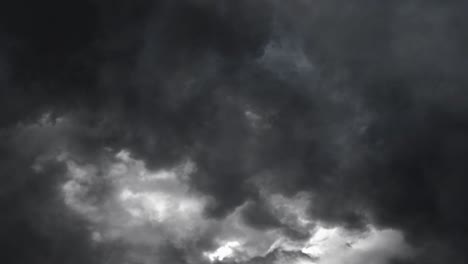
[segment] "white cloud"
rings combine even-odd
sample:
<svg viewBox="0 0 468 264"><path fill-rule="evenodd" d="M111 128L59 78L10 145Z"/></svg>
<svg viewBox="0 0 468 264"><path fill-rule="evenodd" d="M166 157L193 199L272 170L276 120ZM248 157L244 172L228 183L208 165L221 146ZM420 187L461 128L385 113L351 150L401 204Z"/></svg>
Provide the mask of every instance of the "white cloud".
<svg viewBox="0 0 468 264"><path fill-rule="evenodd" d="M204 255L205 256L212 262L217 261L222 261L229 258L234 256L235 252L235 250L241 246L241 243L237 241L228 241L224 243L221 246L213 252L205 252Z"/></svg>
<svg viewBox="0 0 468 264"><path fill-rule="evenodd" d="M258 230L247 225L242 218L242 212L248 203L239 207L224 219L209 219L203 216L204 210L210 198L193 190L188 184L189 175L196 170L196 165L189 161L183 162L176 167L157 171L148 170L143 161L133 159L130 152L122 151L106 164L77 164L69 156L60 158L68 167L68 180L62 187L65 203L72 209L96 225L90 234L90 239L97 243L116 239L123 240L133 245L142 245L156 248L168 241L188 250L198 239L207 235L212 238L216 246L210 249L202 249L202 252L192 249L190 254L194 254L208 262L246 262L256 257L264 256L275 251L301 252L303 255L295 257L279 257L274 264L294 263L299 264L337 264L341 263L356 264L385 264L391 258L403 258L409 256L412 250L406 243L402 234L397 230L378 230L371 226L364 232L351 232L339 227L326 227L308 216L307 211L312 204L309 194L301 193L293 197L287 197L262 190L262 196L269 208L282 224L311 236L308 241L296 241L289 238L280 229ZM94 186L102 180L111 185L111 192L103 199L98 201L92 196Z"/></svg>
<svg viewBox="0 0 468 264"><path fill-rule="evenodd" d="M187 161L174 168L157 171L148 171L143 161L133 159L129 152L121 151L116 155L114 160L107 164L93 164L79 165L69 159L65 161L67 165L69 179L62 187L65 202L70 208L97 225L94 235L95 238L99 233L100 241L122 239L139 244L159 244L163 240L179 243L195 238L205 231L209 224L203 217L203 211L208 198L191 190L186 181L188 174L192 173L195 168L191 162ZM111 192L100 202L96 202L91 195L92 188L99 179L110 185Z"/></svg>
<svg viewBox="0 0 468 264"><path fill-rule="evenodd" d="M403 235L400 231L390 229L378 230L373 228L365 236L354 240L350 245L344 247L337 244L331 245L329 250L322 255L318 264L339 264L343 263L356 264L384 264L395 258L403 259L411 256L414 251L406 242ZM338 242L340 239L336 239Z"/></svg>
<svg viewBox="0 0 468 264"><path fill-rule="evenodd" d="M224 227L218 234L218 248L204 253L213 262L219 261L224 262L235 261L240 263L247 262L254 257L268 255L278 251L293 252L300 252L304 255L285 256L281 254L275 257L274 264L288 264L292 263L305 264L386 264L390 259L410 257L414 250L407 244L402 233L398 230L388 229L379 230L372 226L365 231L350 231L340 227L327 227L310 219L303 220L309 224L313 222L314 226L309 225L311 237L306 241L294 241L276 230L264 231L252 230L238 219L240 208L225 220ZM279 205L277 209L282 207L282 216L286 218L291 214L299 218L305 217L300 205L306 206L305 197L301 195L295 198L277 197L271 201L287 201L294 205L289 212L284 206ZM231 242L235 241L235 247L231 246Z"/></svg>

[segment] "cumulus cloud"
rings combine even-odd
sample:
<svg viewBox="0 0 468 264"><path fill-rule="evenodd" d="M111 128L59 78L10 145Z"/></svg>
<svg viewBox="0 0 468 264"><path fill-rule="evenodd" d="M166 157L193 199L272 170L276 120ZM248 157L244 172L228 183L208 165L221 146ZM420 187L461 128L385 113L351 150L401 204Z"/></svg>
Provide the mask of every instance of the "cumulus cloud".
<svg viewBox="0 0 468 264"><path fill-rule="evenodd" d="M65 162L69 180L62 185L63 198L66 205L93 224L88 236L96 243L104 243L112 241L122 241L137 249L130 250L129 255L141 255L138 251L139 247L152 247L157 251L168 244L174 245L188 256L186 261L197 261L216 263L248 263L259 261L267 264L270 258L275 263L285 263L291 261L310 263L341 263L345 260L351 263L386 263L393 258L405 259L412 255L413 249L408 245L400 231L392 230L377 230L373 227L360 231L350 231L340 227L323 227L321 223L311 218L307 213L311 200L305 193L292 198L276 194L264 194L267 204L261 205L271 210L269 217L277 220L277 225L261 228L248 219L248 212L252 202L247 202L222 219L211 219L204 214L210 198L189 188L187 179L197 170L192 162L187 161L170 170L149 171L143 161L134 159L128 151L119 151L109 164L84 164L79 166L73 161L61 156L61 162ZM99 176L111 186L112 194L108 194L104 200L97 200L93 194ZM210 243L206 245L192 248L199 238L209 239ZM302 237L290 235L290 231L303 232ZM100 165L101 175L96 174ZM202 250L201 254L194 251Z"/></svg>

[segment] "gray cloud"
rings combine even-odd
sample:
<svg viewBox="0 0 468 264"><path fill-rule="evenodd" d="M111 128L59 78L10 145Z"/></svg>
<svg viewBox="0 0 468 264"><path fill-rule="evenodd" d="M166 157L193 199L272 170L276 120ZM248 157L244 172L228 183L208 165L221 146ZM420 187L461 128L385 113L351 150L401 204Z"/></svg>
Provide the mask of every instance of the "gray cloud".
<svg viewBox="0 0 468 264"><path fill-rule="evenodd" d="M191 0L175 1L73 1L67 5L53 0L34 2L23 0L0 5L0 138L1 203L7 216L1 226L4 263L102 263L115 248L132 248L132 243L119 241L95 246L86 235L93 222L73 213L62 201L58 187L68 180L66 163L57 159L58 154L66 151L77 165L92 164L96 170L93 177L107 185L102 172L120 150L125 149L151 171L173 168L189 159L197 168L187 180L185 187L207 199L200 219L222 223L237 213L244 225L263 234L276 231L295 241L307 239L313 226L301 227L297 216L288 216L272 204L270 194L289 198L306 193L310 203L302 214L319 222L364 232L369 224L382 228L397 228L418 250L413 262L429 261L463 263L468 258L463 250L468 236L465 197L466 112L466 19L463 12L467 7L463 1L394 1L380 4L365 0L345 1L199 1ZM161 262L198 263L194 251L215 249L217 229L205 233L189 246L168 243L157 254L148 249L119 250L132 262L145 263L159 257ZM355 257L361 262L375 263L370 253ZM97 196L104 201L111 190L98 189ZM16 236L18 243L9 243Z"/></svg>

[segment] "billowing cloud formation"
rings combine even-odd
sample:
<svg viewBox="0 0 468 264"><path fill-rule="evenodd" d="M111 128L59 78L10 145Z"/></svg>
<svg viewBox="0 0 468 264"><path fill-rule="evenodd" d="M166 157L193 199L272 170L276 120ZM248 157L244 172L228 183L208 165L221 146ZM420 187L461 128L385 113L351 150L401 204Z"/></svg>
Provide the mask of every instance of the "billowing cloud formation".
<svg viewBox="0 0 468 264"><path fill-rule="evenodd" d="M257 262L340 263L345 259L351 263L465 263L468 218L465 192L467 112L466 75L467 20L464 12L468 7L463 1L393 1L384 3L361 0L293 0L288 2L269 0L94 1L39 1L18 0L0 4L0 170L1 174L0 201L5 217L0 221L2 263L152 263ZM321 228L334 229L366 237L318 258L302 251Z"/></svg>
<svg viewBox="0 0 468 264"><path fill-rule="evenodd" d="M267 198L272 211L269 216L277 221L276 227L302 228L308 235L308 239L299 239L289 236L285 230L270 227L269 230L258 230L248 219L252 202L248 202L223 219L215 220L203 215L209 197L198 194L188 188L186 181L195 170L192 163L188 162L170 170L151 172L146 169L144 163L130 157L130 153L122 150L111 163L106 165L101 164L102 176L107 181L112 192L106 195L106 200L97 200L93 195L93 188L99 187L96 165L79 165L60 154L59 159L66 163L68 179L62 186L65 204L84 218L91 222L94 228L90 233L91 239L96 243L105 243L111 241L119 241L135 246L153 247L156 251L163 245L169 243L183 251L188 262L198 261L215 263L222 262L248 263L259 261L266 264L270 258L276 263L289 263L284 254L290 254L309 263L341 263L345 260L351 263L387 263L390 257L402 259L412 255L412 250L407 244L400 232L392 230L367 230L351 232L341 228L324 228L306 215L309 199L303 195L290 199L276 194ZM211 240L215 247L210 246L206 248L200 245L194 249L192 244L202 237ZM195 252L202 249L202 254Z"/></svg>

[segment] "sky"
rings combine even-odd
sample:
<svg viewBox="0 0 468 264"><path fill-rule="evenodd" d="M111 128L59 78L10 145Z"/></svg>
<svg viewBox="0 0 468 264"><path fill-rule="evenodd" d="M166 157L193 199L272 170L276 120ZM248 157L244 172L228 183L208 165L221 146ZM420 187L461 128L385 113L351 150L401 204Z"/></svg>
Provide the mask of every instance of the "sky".
<svg viewBox="0 0 468 264"><path fill-rule="evenodd" d="M468 264L468 195L466 191L468 166L468 35L467 2L459 0L405 0L383 1L357 0L111 0L20 0L0 2L0 262L7 264L389 264Z"/></svg>

